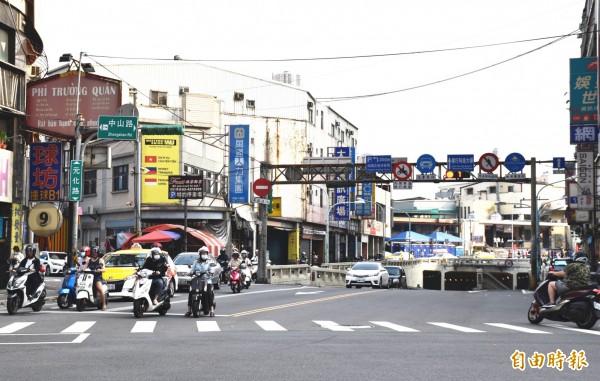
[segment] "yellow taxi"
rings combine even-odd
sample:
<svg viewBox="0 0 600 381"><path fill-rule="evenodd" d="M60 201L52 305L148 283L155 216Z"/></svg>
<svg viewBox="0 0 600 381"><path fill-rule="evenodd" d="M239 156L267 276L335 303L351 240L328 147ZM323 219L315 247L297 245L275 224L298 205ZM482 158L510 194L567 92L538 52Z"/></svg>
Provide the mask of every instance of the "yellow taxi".
<svg viewBox="0 0 600 381"><path fill-rule="evenodd" d="M142 267L146 259L150 254L150 249L138 248L124 250L120 250L104 256L105 267L106 269L102 276L105 279L110 297L132 298L132 294L135 278L135 274L138 268ZM169 281L169 292L172 297L178 287L178 279L173 261L166 251L161 252L166 256L169 269L167 272L167 277Z"/></svg>

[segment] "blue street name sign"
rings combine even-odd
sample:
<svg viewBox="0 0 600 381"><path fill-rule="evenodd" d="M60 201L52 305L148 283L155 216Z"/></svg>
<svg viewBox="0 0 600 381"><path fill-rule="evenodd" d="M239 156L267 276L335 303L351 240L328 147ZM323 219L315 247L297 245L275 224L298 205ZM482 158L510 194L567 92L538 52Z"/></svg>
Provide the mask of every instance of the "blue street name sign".
<svg viewBox="0 0 600 381"><path fill-rule="evenodd" d="M391 155L380 155L378 156L366 156L365 161L366 165L366 169L365 169L367 173L392 173L392 159Z"/></svg>
<svg viewBox="0 0 600 381"><path fill-rule="evenodd" d="M447 170L463 171L467 171L472 172L474 169L474 155L447 155Z"/></svg>
<svg viewBox="0 0 600 381"><path fill-rule="evenodd" d="M597 126L593 125L570 125L570 144L573 145L584 143L596 143L598 140L598 136L599 130Z"/></svg>

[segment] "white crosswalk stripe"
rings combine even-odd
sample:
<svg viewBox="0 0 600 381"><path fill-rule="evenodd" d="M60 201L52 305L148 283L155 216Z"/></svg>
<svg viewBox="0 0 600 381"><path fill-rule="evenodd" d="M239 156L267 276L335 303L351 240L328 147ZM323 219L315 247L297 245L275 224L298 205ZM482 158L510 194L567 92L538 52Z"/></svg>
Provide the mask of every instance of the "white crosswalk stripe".
<svg viewBox="0 0 600 381"><path fill-rule="evenodd" d="M339 325L339 324L332 321L312 321L315 323L319 325L323 328L329 329L333 331L346 331L353 332L353 329L348 327L342 326Z"/></svg>
<svg viewBox="0 0 600 381"><path fill-rule="evenodd" d="M63 333L84 333L96 323L95 321L78 321L62 331L60 332Z"/></svg>
<svg viewBox="0 0 600 381"><path fill-rule="evenodd" d="M486 331L484 331L475 329L457 325L452 324L448 323L436 322L428 322L428 324L436 325L437 326L450 329L455 330L466 333L481 333Z"/></svg>
<svg viewBox="0 0 600 381"><path fill-rule="evenodd" d="M388 322L382 321L371 321L371 323L384 327L391 329L398 332L420 332L418 330L403 326Z"/></svg>
<svg viewBox="0 0 600 381"><path fill-rule="evenodd" d="M572 331L581 333L586 334L596 335L600 335L600 331L582 329L573 327L569 327L558 324L548 324L548 326L560 329Z"/></svg>
<svg viewBox="0 0 600 381"><path fill-rule="evenodd" d="M157 322L155 321L139 321L137 322L136 322L132 330L131 329L131 333L152 333L154 330Z"/></svg>
<svg viewBox="0 0 600 381"><path fill-rule="evenodd" d="M549 332L534 329L517 326L501 323L484 323L487 325L506 329L513 330L526 333L539 334L552 334Z"/></svg>
<svg viewBox="0 0 600 381"><path fill-rule="evenodd" d="M260 326L263 330L268 331L286 331L288 330L274 321L255 321L256 324Z"/></svg>
<svg viewBox="0 0 600 381"><path fill-rule="evenodd" d="M218 332L221 330L220 329L217 322L215 321L197 321L197 328L198 332Z"/></svg>
<svg viewBox="0 0 600 381"><path fill-rule="evenodd" d="M16 322L18 323L13 323L0 329L0 334L14 333L15 332L34 324L34 322Z"/></svg>

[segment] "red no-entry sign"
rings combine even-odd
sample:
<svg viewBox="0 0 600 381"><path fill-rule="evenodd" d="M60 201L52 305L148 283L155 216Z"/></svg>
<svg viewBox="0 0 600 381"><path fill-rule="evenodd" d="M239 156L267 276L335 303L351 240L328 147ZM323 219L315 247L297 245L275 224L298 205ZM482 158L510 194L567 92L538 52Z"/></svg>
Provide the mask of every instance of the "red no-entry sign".
<svg viewBox="0 0 600 381"><path fill-rule="evenodd" d="M270 181L264 178L260 178L256 180L255 181L253 185L253 192L259 197L266 197L269 193L271 189L271 185Z"/></svg>

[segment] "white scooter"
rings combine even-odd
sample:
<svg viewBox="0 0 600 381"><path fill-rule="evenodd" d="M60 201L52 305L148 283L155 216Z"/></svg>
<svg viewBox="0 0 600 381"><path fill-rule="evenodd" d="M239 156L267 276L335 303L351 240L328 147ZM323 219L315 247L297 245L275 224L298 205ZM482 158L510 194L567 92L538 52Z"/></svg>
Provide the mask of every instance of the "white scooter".
<svg viewBox="0 0 600 381"><path fill-rule="evenodd" d="M154 305L150 296L150 291L152 283L152 279L148 278L154 273L148 269L141 269L136 273L136 277L133 289L133 310L135 318L141 318L145 312L158 312L160 316L164 316L170 308L170 301L168 287L157 290L159 294L158 299L158 303ZM163 278L163 284L168 284L167 278Z"/></svg>
<svg viewBox="0 0 600 381"><path fill-rule="evenodd" d="M44 268L40 273L42 278L42 282L35 291L31 299L27 298L26 289L25 285L28 277L33 275L34 273L29 271L29 269L24 267L19 267L16 271L12 271L7 286L7 308L8 314L12 315L16 313L20 308L31 307L34 312L40 311L45 302L45 298L46 294L44 276Z"/></svg>
<svg viewBox="0 0 600 381"><path fill-rule="evenodd" d="M87 306L92 306L102 310L102 301L98 294L94 284L94 270L84 270L78 277L76 289L77 293L76 300L76 307L78 311L84 311ZM108 292L107 285L103 281L102 290L106 303L108 303Z"/></svg>
<svg viewBox="0 0 600 381"><path fill-rule="evenodd" d="M252 280L256 282L257 278L258 270L258 257L256 254L251 260L251 264L252 264L251 268L252 274Z"/></svg>
<svg viewBox="0 0 600 381"><path fill-rule="evenodd" d="M242 283L243 287L247 289L249 288L252 282L250 268L245 264L247 263L241 263L240 267L241 271Z"/></svg>

